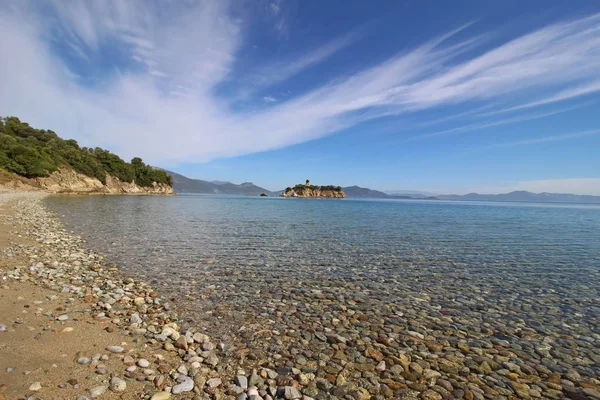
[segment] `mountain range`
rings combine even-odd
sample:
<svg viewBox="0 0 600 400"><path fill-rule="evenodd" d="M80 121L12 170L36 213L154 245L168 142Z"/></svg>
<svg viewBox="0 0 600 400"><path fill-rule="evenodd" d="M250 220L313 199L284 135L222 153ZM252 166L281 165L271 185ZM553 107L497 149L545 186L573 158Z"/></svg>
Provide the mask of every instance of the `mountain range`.
<svg viewBox="0 0 600 400"><path fill-rule="evenodd" d="M391 193L360 187L355 185L342 188L348 198L398 199L416 199L439 200L470 201L522 202L582 203L600 204L600 196L568 194L545 193L534 193L526 191L515 191L503 194L485 194L471 193L464 195L431 195L427 192L407 191L395 191ZM171 171L167 171L173 178L173 187L176 193L205 194L217 194L258 195L264 193L270 196L279 196L283 191L272 191L256 185L251 182L236 184L226 181L210 181L189 178Z"/></svg>
<svg viewBox="0 0 600 400"><path fill-rule="evenodd" d="M208 181L189 178L179 174L169 171L166 172L173 177L173 187L176 193L209 194L231 194L254 195L259 195L262 193L266 193L270 195L274 195L278 194L261 187L255 185L251 182L247 182L240 184L236 184L225 181Z"/></svg>
<svg viewBox="0 0 600 400"><path fill-rule="evenodd" d="M542 202L565 203L600 203L600 196L552 193L534 193L526 191L513 191L513 192L502 194L485 194L471 193L464 195L436 195L435 197L442 200L480 201L520 202Z"/></svg>

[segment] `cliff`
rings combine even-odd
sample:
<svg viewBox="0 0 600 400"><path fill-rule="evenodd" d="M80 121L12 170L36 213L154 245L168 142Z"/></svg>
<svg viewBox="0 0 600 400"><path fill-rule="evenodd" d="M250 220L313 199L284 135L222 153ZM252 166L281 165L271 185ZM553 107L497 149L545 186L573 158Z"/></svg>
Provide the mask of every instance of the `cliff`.
<svg viewBox="0 0 600 400"><path fill-rule="evenodd" d="M294 186L296 187L290 188L289 187L280 195L283 197L291 197L314 198L346 198L346 194L344 192L341 187L329 186L300 185Z"/></svg>
<svg viewBox="0 0 600 400"><path fill-rule="evenodd" d="M12 173L0 170L0 186L8 189L25 190L41 190L53 193L92 194L159 194L164 195L173 194L173 188L166 184L153 182L152 186L143 187L134 183L120 181L119 179L108 174L106 176L106 184L103 184L99 179L90 177L68 168L60 168L47 177L25 178Z"/></svg>

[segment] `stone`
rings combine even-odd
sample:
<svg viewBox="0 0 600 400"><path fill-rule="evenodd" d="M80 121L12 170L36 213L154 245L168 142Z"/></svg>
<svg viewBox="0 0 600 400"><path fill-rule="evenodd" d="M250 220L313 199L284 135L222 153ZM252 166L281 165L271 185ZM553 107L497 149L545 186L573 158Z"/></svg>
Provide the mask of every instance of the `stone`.
<svg viewBox="0 0 600 400"><path fill-rule="evenodd" d="M177 348L188 351L188 346L187 339L185 336L181 336L175 341L174 346Z"/></svg>
<svg viewBox="0 0 600 400"><path fill-rule="evenodd" d="M434 390L429 389L420 394L420 398L424 400L442 400L442 395L434 391Z"/></svg>
<svg viewBox="0 0 600 400"><path fill-rule="evenodd" d="M86 357L79 357L76 362L81 365L86 365L90 363L90 359Z"/></svg>
<svg viewBox="0 0 600 400"><path fill-rule="evenodd" d="M39 391L42 387L40 382L33 382L29 387L28 389L32 391Z"/></svg>
<svg viewBox="0 0 600 400"><path fill-rule="evenodd" d="M110 381L110 390L117 392L121 392L125 391L127 387L127 382L117 377L113 377Z"/></svg>
<svg viewBox="0 0 600 400"><path fill-rule="evenodd" d="M56 319L59 321L65 321L69 319L69 316L66 314L65 314L58 316Z"/></svg>
<svg viewBox="0 0 600 400"><path fill-rule="evenodd" d="M211 388L215 388L221 385L222 383L221 379L219 378L211 378L206 381L206 385Z"/></svg>
<svg viewBox="0 0 600 400"><path fill-rule="evenodd" d="M114 345L110 345L105 348L105 349L110 352L113 353L122 353L124 352L124 348L120 346Z"/></svg>
<svg viewBox="0 0 600 400"><path fill-rule="evenodd" d="M596 399L600 399L600 391L596 390L592 388L584 388L583 391L585 394L591 398Z"/></svg>
<svg viewBox="0 0 600 400"><path fill-rule="evenodd" d="M238 386L243 389L247 389L248 387L248 380L246 376L243 376L239 375L234 378L234 383Z"/></svg>
<svg viewBox="0 0 600 400"><path fill-rule="evenodd" d="M298 389L292 386L286 386L284 389L284 398L288 400L298 399L302 399L302 395L298 390Z"/></svg>
<svg viewBox="0 0 600 400"><path fill-rule="evenodd" d="M165 391L161 391L153 394L150 400L165 400L170 399L171 395L171 393Z"/></svg>
<svg viewBox="0 0 600 400"><path fill-rule="evenodd" d="M194 382L191 378L187 377L183 377L181 382L173 387L172 389L172 393L175 394L179 394L185 392L189 392L193 390L194 388Z"/></svg>
<svg viewBox="0 0 600 400"><path fill-rule="evenodd" d="M148 360L144 359L140 359L137 361L137 365L142 368L146 368L150 366L150 362Z"/></svg>
<svg viewBox="0 0 600 400"><path fill-rule="evenodd" d="M91 388L90 390L90 394L91 398L95 398L99 397L103 394L105 393L108 388L108 386L100 385L101 386L96 386Z"/></svg>

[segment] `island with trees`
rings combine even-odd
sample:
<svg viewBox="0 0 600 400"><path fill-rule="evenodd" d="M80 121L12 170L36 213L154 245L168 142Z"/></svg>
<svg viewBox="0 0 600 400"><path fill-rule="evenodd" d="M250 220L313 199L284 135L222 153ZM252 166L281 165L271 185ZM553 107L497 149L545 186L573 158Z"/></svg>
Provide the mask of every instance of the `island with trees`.
<svg viewBox="0 0 600 400"><path fill-rule="evenodd" d="M287 187L280 196L285 197L315 198L347 198L341 186L334 186L330 185L326 186L322 186L312 185L307 178L305 184L299 184L292 187Z"/></svg>

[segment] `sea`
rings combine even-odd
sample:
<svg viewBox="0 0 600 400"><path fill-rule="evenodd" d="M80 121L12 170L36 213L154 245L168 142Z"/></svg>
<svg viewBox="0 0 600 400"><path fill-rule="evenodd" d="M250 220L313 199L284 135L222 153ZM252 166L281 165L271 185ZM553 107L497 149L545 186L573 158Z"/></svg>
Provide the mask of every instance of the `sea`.
<svg viewBox="0 0 600 400"><path fill-rule="evenodd" d="M150 282L185 315L185 323L200 326L207 334L257 354L257 359L276 353L293 363L298 354L318 359L320 341L298 341L298 331L392 337L408 332L441 340L456 336L491 346L501 340L539 360L539 349L556 340L555 354L550 359L567 369L577 367L582 375L597 376L600 372L600 354L593 343L600 342L600 205L539 203L462 202L426 200L312 199L209 195L143 196L49 196L44 204L61 218L66 228L83 237L88 247L105 255L108 264L116 264L125 274ZM560 358L587 343L592 347L586 362L577 366L573 358ZM357 327L349 328L356 313L365 316ZM301 350L290 351L289 346L302 346Z"/></svg>

